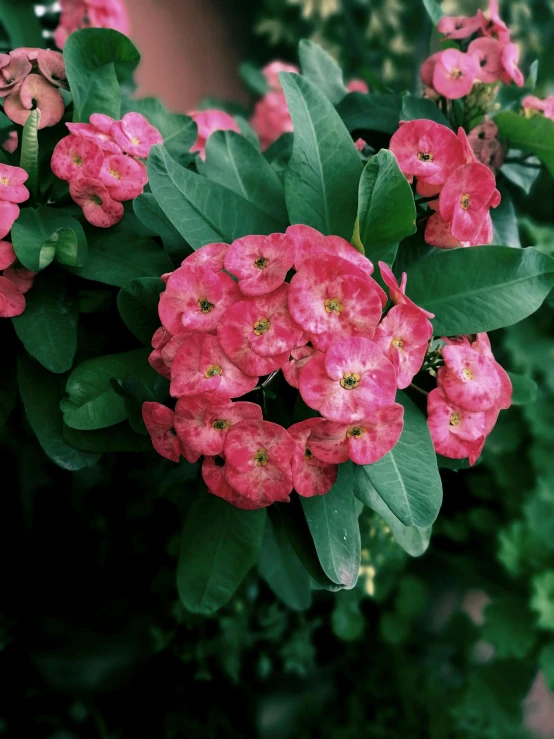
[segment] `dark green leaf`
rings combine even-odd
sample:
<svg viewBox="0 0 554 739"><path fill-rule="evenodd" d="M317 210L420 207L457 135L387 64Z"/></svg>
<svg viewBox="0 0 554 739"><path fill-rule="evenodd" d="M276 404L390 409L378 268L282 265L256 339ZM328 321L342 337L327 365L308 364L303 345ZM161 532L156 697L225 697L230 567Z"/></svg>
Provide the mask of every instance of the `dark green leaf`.
<svg viewBox="0 0 554 739"><path fill-rule="evenodd" d="M187 247L183 238L173 226L163 211L158 204L152 193L143 193L133 201L133 210L139 221L153 233L161 238L165 249L171 255L181 255Z"/></svg>
<svg viewBox="0 0 554 739"><path fill-rule="evenodd" d="M484 640L491 643L495 648L495 659L524 659L532 649L536 640L535 627L535 617L527 608L525 603L518 597L508 595L500 598L489 604L484 611L485 621L482 632L482 636Z"/></svg>
<svg viewBox="0 0 554 739"><path fill-rule="evenodd" d="M268 92L268 83L262 71L254 65L250 63L242 63L239 67L239 73L241 78L251 92L257 95L262 96Z"/></svg>
<svg viewBox="0 0 554 739"><path fill-rule="evenodd" d="M99 459L99 454L78 450L64 439L62 416L59 405L60 400L63 394L63 378L49 372L27 356L21 355L18 361L18 382L26 413L31 426L41 446L50 459L64 469L73 471L94 465Z"/></svg>
<svg viewBox="0 0 554 739"><path fill-rule="evenodd" d="M429 99L418 97L414 95L407 94L402 99L402 108L400 118L402 120L408 121L420 119L428 119L452 129L450 122L433 101Z"/></svg>
<svg viewBox="0 0 554 739"><path fill-rule="evenodd" d="M394 95L377 93L371 94L366 94L354 92L347 95L336 108L349 132L360 130L373 131L392 134L397 130L402 108L402 97Z"/></svg>
<svg viewBox="0 0 554 739"><path fill-rule="evenodd" d="M250 234L269 234L279 230L280 226L278 218L271 217L234 192L176 164L162 146L154 146L151 150L148 160L149 183L158 203L175 228L186 240L192 248L197 249L208 243L221 242L229 243L242 236Z"/></svg>
<svg viewBox="0 0 554 739"><path fill-rule="evenodd" d="M517 248L521 248L517 218L513 202L509 191L505 184L499 183L499 189L501 193L502 199L498 207L491 210L491 214L493 225L493 243L495 244Z"/></svg>
<svg viewBox="0 0 554 739"><path fill-rule="evenodd" d="M314 541L321 565L325 573L331 580L347 589L353 588L357 582L361 555L360 532L353 491L353 465L349 462L339 465L339 472L335 485L326 495L300 499Z"/></svg>
<svg viewBox="0 0 554 739"><path fill-rule="evenodd" d="M430 18L434 25L436 25L444 14L444 12L441 7L439 3L435 0L423 0L423 4Z"/></svg>
<svg viewBox="0 0 554 739"><path fill-rule="evenodd" d="M541 171L540 162L536 157L531 157L524 163L510 162L506 163L501 167L500 172L513 184L520 188L525 194L529 194ZM516 150L510 150L510 156L518 156L523 154ZM532 166L526 166L527 163Z"/></svg>
<svg viewBox="0 0 554 739"><path fill-rule="evenodd" d="M538 309L554 283L554 260L533 248L517 249L501 246L480 246L471 248L450 250L416 264L409 273L407 291L412 301L437 315L433 321L435 335L451 336L489 331L517 323Z"/></svg>
<svg viewBox="0 0 554 739"><path fill-rule="evenodd" d="M140 60L140 54L130 40L122 34L112 29L88 28L71 33L64 47L64 57L67 76L79 120L87 123L92 113L102 113L117 119L121 119L121 97L120 84L129 82Z"/></svg>
<svg viewBox="0 0 554 739"><path fill-rule="evenodd" d="M379 153L371 158L363 171L359 186L359 200L358 213L360 238L368 258L376 264L380 259L391 265L394 261L399 241L415 232L416 211L413 194L410 186L399 167L395 156L390 150L382 149Z"/></svg>
<svg viewBox="0 0 554 739"><path fill-rule="evenodd" d="M12 228L12 240L15 251L19 260L24 266L33 271L42 270L56 258L60 263L70 266L82 266L87 259L87 240L81 224L66 211L44 206L37 209L29 208L24 208Z"/></svg>
<svg viewBox="0 0 554 739"><path fill-rule="evenodd" d="M140 278L131 281L126 287L121 289L118 295L117 302L119 312L123 320L131 332L144 344L149 345L154 333L159 326L158 308L159 296L165 288L164 283L158 278Z"/></svg>
<svg viewBox="0 0 554 739"><path fill-rule="evenodd" d="M185 608L194 613L209 615L215 612L229 600L257 559L266 520L266 510L245 511L237 509L218 497L203 493L192 505L185 522L177 573L177 585L180 598Z"/></svg>
<svg viewBox="0 0 554 739"><path fill-rule="evenodd" d="M70 293L67 279L64 274L41 273L36 277L32 288L26 295L26 307L24 313L12 319L17 334L28 353L36 359L47 369L55 373L63 373L71 368L77 347L77 334L78 306L74 295Z"/></svg>
<svg viewBox="0 0 554 739"><path fill-rule="evenodd" d="M397 399L404 407L404 429L396 446L378 462L362 467L363 472L391 512L397 517L404 526L423 528L429 527L437 517L442 501L442 487L435 454L425 417L413 402L403 393L399 392Z"/></svg>
<svg viewBox="0 0 554 739"><path fill-rule="evenodd" d="M545 680L550 690L554 690L554 643L544 646L542 649L539 656L539 664L544 674Z"/></svg>
<svg viewBox="0 0 554 739"><path fill-rule="evenodd" d="M34 6L30 3L26 3L21 0L0 0L0 16L3 26L8 34L10 42L10 48L14 49L22 47L44 47L44 41L40 22L34 11Z"/></svg>
<svg viewBox="0 0 554 739"><path fill-rule="evenodd" d="M512 373L508 373L512 384L513 393L512 396L512 405L526 405L536 401L538 392L538 387L536 382L529 377Z"/></svg>
<svg viewBox="0 0 554 739"><path fill-rule="evenodd" d="M333 58L318 45L308 40L304 39L299 42L299 57L302 74L306 79L320 89L334 105L340 102L348 92L344 84L342 70Z"/></svg>
<svg viewBox="0 0 554 739"><path fill-rule="evenodd" d="M356 218L358 185L362 167L360 157L349 134L329 100L312 84L300 76L292 73L281 73L280 77L294 125L294 136L293 151L285 176L285 192L288 211L291 223L302 223L313 227L327 235L334 234L350 240Z"/></svg>
<svg viewBox="0 0 554 739"><path fill-rule="evenodd" d="M73 447L88 452L104 453L111 452L147 452L153 449L150 438L135 433L125 421L111 427L97 430L80 431L63 424L63 438Z"/></svg>
<svg viewBox="0 0 554 739"><path fill-rule="evenodd" d="M554 175L554 121L540 115L536 115L529 118L524 117L513 111L504 111L493 118L499 129L499 138L508 142L510 147L534 154L546 165L552 175Z"/></svg>

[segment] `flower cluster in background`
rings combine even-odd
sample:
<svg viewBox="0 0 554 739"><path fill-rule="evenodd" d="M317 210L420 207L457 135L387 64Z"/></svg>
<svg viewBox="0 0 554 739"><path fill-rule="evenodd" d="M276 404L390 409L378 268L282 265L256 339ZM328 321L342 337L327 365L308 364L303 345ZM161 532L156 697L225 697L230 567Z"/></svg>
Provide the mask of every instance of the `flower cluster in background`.
<svg viewBox="0 0 554 739"><path fill-rule="evenodd" d="M148 180L146 167L142 159L146 159L152 145L164 142L161 135L141 114L130 112L118 122L104 114L91 114L89 123L66 123L71 133L58 142L52 154L51 169L57 177L68 182L71 196L76 203L82 207L85 218L93 225L104 228L114 225L122 219L124 214L123 202L136 198L141 194Z"/></svg>
<svg viewBox="0 0 554 739"><path fill-rule="evenodd" d="M63 49L68 36L75 31L87 27L109 28L117 30L128 35L129 26L123 0L60 0L61 12L59 24L54 33L54 40L59 49Z"/></svg>
<svg viewBox="0 0 554 739"><path fill-rule="evenodd" d="M0 317L7 318L18 316L25 310L26 303L24 295L32 286L35 274L27 269L15 266L17 259L11 243L7 241L0 241Z"/></svg>
<svg viewBox="0 0 554 739"><path fill-rule="evenodd" d="M400 168L410 182L416 179L416 191L424 198L430 198L429 206L434 212L429 219L425 231L425 240L429 245L444 248L491 244L493 233L490 209L499 206L501 196L496 187L495 177L488 166L478 161L464 131L461 127L457 135L447 127L429 120L422 119L403 123L391 138L390 149L396 155Z"/></svg>
<svg viewBox="0 0 554 739"><path fill-rule="evenodd" d="M198 136L195 143L190 150L193 153L198 152L201 159L205 160L205 149L207 140L213 132L223 130L230 130L241 133L238 125L231 115L223 111L215 109L205 109L207 110L189 112L188 115L196 122L198 129Z"/></svg>
<svg viewBox="0 0 554 739"><path fill-rule="evenodd" d="M299 67L278 61L273 61L262 70L268 85L268 92L257 102L250 122L254 130L259 136L262 148L265 149L284 133L293 131L293 125L288 108L285 96L278 77L280 72L292 72L299 73Z"/></svg>
<svg viewBox="0 0 554 739"><path fill-rule="evenodd" d="M4 97L4 112L10 120L23 126L33 109L39 108L40 114L39 128L54 126L62 119L65 109L64 101L60 91L60 87L67 88L67 82L62 54L56 51L32 48L19 48L7 54L0 54L0 97Z"/></svg>

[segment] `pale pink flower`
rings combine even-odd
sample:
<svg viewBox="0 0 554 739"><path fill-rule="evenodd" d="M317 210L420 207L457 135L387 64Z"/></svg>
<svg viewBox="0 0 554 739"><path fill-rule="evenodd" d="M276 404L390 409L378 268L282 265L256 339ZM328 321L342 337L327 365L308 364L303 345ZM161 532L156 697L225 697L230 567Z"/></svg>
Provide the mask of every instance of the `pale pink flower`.
<svg viewBox="0 0 554 739"><path fill-rule="evenodd" d="M67 88L67 79L63 55L59 52L47 49L39 49L35 52L39 71L50 83L57 87L62 87Z"/></svg>
<svg viewBox="0 0 554 739"><path fill-rule="evenodd" d="M43 77L37 74L29 74L20 86L12 91L4 100L4 111L8 118L18 124L24 125L32 110L36 108L40 109L40 116L39 129L56 125L63 118L65 106L60 90Z"/></svg>
<svg viewBox="0 0 554 739"><path fill-rule="evenodd" d="M172 334L165 328L162 326L157 329L152 338L151 345L153 350L149 356L148 361L151 367L162 376L170 380L170 367L165 361L162 355L162 350L172 338Z"/></svg>
<svg viewBox="0 0 554 739"><path fill-rule="evenodd" d="M316 260L319 255L326 254L344 259L354 265L368 276L372 275L374 268L372 262L358 251L351 243L340 237L334 235L326 236L312 227L301 224L288 226L286 233L287 239L292 242L295 252L294 267L297 271L306 259Z"/></svg>
<svg viewBox="0 0 554 739"><path fill-rule="evenodd" d="M23 313L25 309L25 298L14 282L4 276L0 276L0 317L8 318L17 316Z"/></svg>
<svg viewBox="0 0 554 739"><path fill-rule="evenodd" d="M314 355L320 353L310 344L293 348L290 353L291 358L282 368L283 375L288 384L298 389L300 373L304 367Z"/></svg>
<svg viewBox="0 0 554 739"><path fill-rule="evenodd" d="M100 114L94 114L90 116L90 123L66 123L67 127L72 134L91 140L100 147L103 151L113 154L123 154L122 150L120 146L116 144L111 134L111 125L116 122L108 116ZM104 123L104 118L110 123L107 132ZM102 128L97 124L102 120ZM96 119L96 123L91 122Z"/></svg>
<svg viewBox="0 0 554 739"><path fill-rule="evenodd" d="M206 143L211 134L219 130L231 130L240 133L240 128L233 118L228 114L222 111L215 109L210 109L206 110L189 112L188 115L196 122L198 129L198 136L196 141L189 151L194 152L199 152L200 158L204 161Z"/></svg>
<svg viewBox="0 0 554 739"><path fill-rule="evenodd" d="M479 163L470 163L457 168L444 185L439 197L440 213L442 220L451 224L451 232L453 237L461 241L472 241L482 229L490 207L496 207L500 201L500 195L496 187L495 177L487 167Z"/></svg>
<svg viewBox="0 0 554 739"><path fill-rule="evenodd" d="M151 147L156 144L163 144L163 138L158 130L152 125L148 121L145 117L138 113L134 112L129 112L123 116L121 120L112 124L111 130L111 134L115 142L120 146L123 151L132 156L143 158L147 158Z"/></svg>
<svg viewBox="0 0 554 739"><path fill-rule="evenodd" d="M399 284L390 267L385 262L379 262L378 264L382 278L388 289L391 301L396 305L407 305L417 309L423 313L428 318L434 318L434 314L429 312L418 306L406 296L407 274L404 272L401 277L401 283Z"/></svg>
<svg viewBox="0 0 554 739"><path fill-rule="evenodd" d="M275 141L283 134L289 132L293 132L294 128L284 92L280 91L269 92L260 100L256 103L253 115L250 120L250 124L260 139L261 148L265 149Z"/></svg>
<svg viewBox="0 0 554 739"><path fill-rule="evenodd" d="M238 278L238 287L243 294L249 296L257 296L272 292L283 283L288 272L293 266L295 255L294 245L284 234L276 233L269 236L260 236L252 235L243 237L236 240L229 246L225 256L225 269Z"/></svg>
<svg viewBox="0 0 554 739"><path fill-rule="evenodd" d="M131 200L139 196L143 191L148 179L146 167L142 162L122 154L117 154L105 158L98 177L100 181L107 189L113 199L121 202Z"/></svg>
<svg viewBox="0 0 554 739"><path fill-rule="evenodd" d="M0 163L0 200L16 204L22 203L29 199L29 192L23 183L27 182L28 174L23 168Z"/></svg>
<svg viewBox="0 0 554 739"><path fill-rule="evenodd" d="M161 404L154 402L144 402L142 409L143 419L155 450L162 456L177 463L181 455L192 464L201 456L185 445L176 434L174 426L174 412Z"/></svg>
<svg viewBox="0 0 554 739"><path fill-rule="evenodd" d="M436 65L441 56L442 51L436 52L425 60L421 67L420 75L425 87L432 91L433 88L433 78Z"/></svg>
<svg viewBox="0 0 554 739"><path fill-rule="evenodd" d="M0 55L0 98L6 96L12 91L19 88L32 69L32 65L23 49L17 49L7 54Z"/></svg>
<svg viewBox="0 0 554 739"><path fill-rule="evenodd" d="M471 90L478 75L479 67L475 59L471 56L455 49L448 49L443 51L437 61L433 74L433 86L435 90L448 99L457 99L466 96Z"/></svg>
<svg viewBox="0 0 554 739"><path fill-rule="evenodd" d="M447 345L441 350L446 369L439 373L438 382L446 397L453 403L460 407L472 412L480 412L488 410L497 404L501 393L501 382L494 361L475 349L461 345Z"/></svg>
<svg viewBox="0 0 554 739"><path fill-rule="evenodd" d="M224 270L224 261L229 245L225 243L214 243L212 244L207 244L203 246L184 259L180 266L189 265L201 265L207 267L212 271L216 273L220 272Z"/></svg>
<svg viewBox="0 0 554 739"><path fill-rule="evenodd" d="M455 248L460 246L460 241L452 236L450 228L450 222L446 222L441 218L440 213L436 212L428 218L425 228L424 239L427 244L438 248L450 249Z"/></svg>
<svg viewBox="0 0 554 739"><path fill-rule="evenodd" d="M368 84L363 79L359 79L355 78L350 80L347 84L346 87L349 92L358 92L364 94L368 94L370 90Z"/></svg>
<svg viewBox="0 0 554 739"><path fill-rule="evenodd" d="M520 52L518 46L514 43L510 43L503 47L502 56L502 63L505 73L503 76L503 80L507 85L513 80L517 86L522 87L524 84L524 78L522 73L518 66Z"/></svg>
<svg viewBox="0 0 554 739"><path fill-rule="evenodd" d="M7 201L0 200L0 239L2 239L8 234L19 215L20 211L19 206Z"/></svg>
<svg viewBox="0 0 554 739"><path fill-rule="evenodd" d="M104 160L104 154L101 148L91 139L75 135L69 135L61 139L56 145L52 153L51 166L53 172L58 178L69 182L80 177L98 179Z"/></svg>
<svg viewBox="0 0 554 739"><path fill-rule="evenodd" d="M279 76L280 72L297 73L301 72L296 65L289 64L279 60L275 60L263 68L262 72L266 79L269 87L272 90L280 90L281 86Z"/></svg>
<svg viewBox="0 0 554 739"><path fill-rule="evenodd" d="M480 10L478 10L477 14L481 21L481 33L498 40L503 44L508 44L510 41L510 35L508 27L499 15L499 5L498 0L490 0L487 15Z"/></svg>
<svg viewBox="0 0 554 739"><path fill-rule="evenodd" d="M4 270L10 267L14 263L16 262L17 258L11 242L2 240L0 243L0 270Z"/></svg>
<svg viewBox="0 0 554 739"><path fill-rule="evenodd" d="M480 455L484 441L486 424L484 412L472 412L459 408L448 400L440 388L436 388L429 394L427 402L428 425L435 451L440 454L449 458L458 459L469 457L470 464L473 465Z"/></svg>
<svg viewBox="0 0 554 739"><path fill-rule="evenodd" d="M69 189L71 197L83 210L83 215L93 225L102 228L109 228L123 219L124 211L122 204L112 199L107 189L97 180L87 177L82 177L70 182Z"/></svg>
<svg viewBox="0 0 554 739"><path fill-rule="evenodd" d="M323 461L315 456L309 447L308 438L313 427L319 425L323 420L319 418L310 418L293 425L288 429L288 433L295 443L295 450L292 459L292 472L294 488L299 495L306 497L326 494L332 487L336 480L338 472L337 464Z"/></svg>
<svg viewBox="0 0 554 739"><path fill-rule="evenodd" d="M468 38L479 30L482 24L480 16L476 15L472 17L459 16L457 17L444 16L440 19L437 25L437 30L447 38L458 40Z"/></svg>
<svg viewBox="0 0 554 739"><path fill-rule="evenodd" d="M502 60L503 54L503 47L500 42L492 38L486 37L480 37L471 42L468 48L468 54L476 60L478 67L477 79L482 82L489 84L500 80L504 69Z"/></svg>

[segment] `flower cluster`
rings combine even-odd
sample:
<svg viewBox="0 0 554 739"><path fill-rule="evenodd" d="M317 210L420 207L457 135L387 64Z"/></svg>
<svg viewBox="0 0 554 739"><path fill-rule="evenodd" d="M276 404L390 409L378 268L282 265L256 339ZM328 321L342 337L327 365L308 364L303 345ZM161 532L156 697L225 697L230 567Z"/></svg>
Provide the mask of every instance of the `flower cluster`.
<svg viewBox="0 0 554 739"><path fill-rule="evenodd" d="M196 122L198 129L198 135L195 144L190 148L191 153L198 152L201 159L205 160L205 149L207 140L213 132L220 130L231 130L240 133L240 128L232 116L222 111L215 109L207 109L205 110L189 112L188 115Z"/></svg>
<svg viewBox="0 0 554 739"><path fill-rule="evenodd" d="M59 24L54 33L54 40L58 47L62 50L69 35L77 30L90 27L115 29L127 35L129 30L127 17L122 0L60 0L61 13Z"/></svg>
<svg viewBox="0 0 554 739"><path fill-rule="evenodd" d="M17 260L12 244L7 241L0 241L0 269L2 273L0 277L0 317L8 318L20 315L25 309L25 299L24 295L32 286L35 274L25 268L14 266Z"/></svg>
<svg viewBox="0 0 554 739"><path fill-rule="evenodd" d="M27 188L24 184L28 178L27 172L22 168L0 163L0 239L2 239L8 234L12 227L20 212L19 205L29 199L29 192Z"/></svg>
<svg viewBox="0 0 554 739"><path fill-rule="evenodd" d="M437 387L428 395L428 424L436 452L453 459L469 458L470 464L474 464L480 455L487 437L493 429L501 409L510 408L512 388L509 376L494 358L487 334L481 333L476 335L473 341L467 336L443 340L447 343L442 350L444 365L437 372Z"/></svg>
<svg viewBox="0 0 554 739"><path fill-rule="evenodd" d="M421 75L429 96L440 95L449 99L457 99L468 95L475 83L494 84L498 82L509 84L513 81L519 86L524 85L523 75L518 67L519 50L516 44L511 41L508 28L499 15L498 0L490 0L488 15L479 10L474 17L442 17L436 27L446 38L460 43L466 50L451 48L435 53L422 64Z"/></svg>
<svg viewBox="0 0 554 739"><path fill-rule="evenodd" d="M66 109L59 87L68 88L63 57L59 52L34 48L19 48L7 54L0 54L0 98L4 96L4 112L13 122L24 125L32 110L39 108L40 114L39 128L53 126L61 120Z"/></svg>
<svg viewBox="0 0 554 739"><path fill-rule="evenodd" d="M203 476L209 491L242 508L260 508L277 501L287 501L293 488L303 497L327 493L336 478L338 464L350 459L359 464L372 464L388 452L398 442L403 426L403 407L395 402L396 388L406 388L422 365L432 331L429 314L405 297L406 276L400 286L385 263L379 264L393 307L383 316L388 297L372 276L373 264L341 237L325 236L308 226L296 225L279 234L240 237L230 245L219 243L206 245L184 260L179 268L162 278L167 285L158 305L162 325L153 336L150 364L170 381L170 395L178 400L174 412L154 402L143 406L144 420L158 453L176 462L181 455L191 462L204 455ZM285 429L264 419L257 403L233 400L265 387L280 369L290 386L297 388L306 406L322 414Z"/></svg>
<svg viewBox="0 0 554 739"><path fill-rule="evenodd" d="M141 114L130 112L118 122L104 114L91 114L89 123L67 123L70 134L59 141L53 151L51 162L52 171L59 178L68 182L70 195L77 204L82 207L85 218L93 225L104 228L114 225L123 218L124 212L122 202L133 199L142 193L148 178L145 164L141 160L146 159L152 145L164 142L161 135Z"/></svg>
<svg viewBox="0 0 554 739"><path fill-rule="evenodd" d="M529 95L522 100L522 106L527 116L542 113L547 118L554 120L554 96L550 96L543 100L535 96Z"/></svg>
<svg viewBox="0 0 554 739"><path fill-rule="evenodd" d="M457 135L445 126L429 120L422 119L402 123L391 139L390 148L397 158L400 168L409 181L417 180L416 190L423 197L435 198L428 203L431 210L435 211L428 220L425 231L425 240L429 245L444 248L490 244L493 236L490 209L497 207L501 200L494 175L486 165L478 161L464 131L461 127Z"/></svg>

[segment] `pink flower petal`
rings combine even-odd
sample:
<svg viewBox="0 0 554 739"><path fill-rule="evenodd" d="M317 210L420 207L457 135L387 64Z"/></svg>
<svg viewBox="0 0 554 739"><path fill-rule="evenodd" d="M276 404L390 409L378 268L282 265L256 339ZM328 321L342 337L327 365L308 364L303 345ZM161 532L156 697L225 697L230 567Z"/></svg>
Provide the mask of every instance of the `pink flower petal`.
<svg viewBox="0 0 554 739"><path fill-rule="evenodd" d="M212 271L217 273L224 270L224 261L229 245L225 243L215 243L205 245L184 259L180 266L189 265L201 265L207 267Z"/></svg>
<svg viewBox="0 0 554 739"><path fill-rule="evenodd" d="M479 67L475 59L471 56L455 49L448 49L442 52L436 64L433 74L433 86L437 92L449 99L457 99L465 96L470 92L478 75Z"/></svg>
<svg viewBox="0 0 554 739"><path fill-rule="evenodd" d="M24 125L32 110L37 108L41 111L39 129L56 125L63 117L65 110L65 105L59 90L42 76L35 74L29 74L20 87L9 94L4 101L4 113L14 122Z"/></svg>
<svg viewBox="0 0 554 739"><path fill-rule="evenodd" d="M69 189L71 196L76 203L82 207L84 217L93 225L102 228L107 228L113 226L123 218L124 210L121 204L111 198L107 189L97 180L87 177L84 177L71 181Z"/></svg>
<svg viewBox="0 0 554 739"><path fill-rule="evenodd" d="M17 259L16 255L11 242L7 241L0 241L0 270L6 269L12 265Z"/></svg>
<svg viewBox="0 0 554 739"><path fill-rule="evenodd" d="M225 258L225 269L238 278L238 286L243 294L249 296L257 296L271 292L277 288L283 283L288 272L292 268L294 261L294 246L285 235L276 233L269 236L245 236L234 241L228 248Z"/></svg>
<svg viewBox="0 0 554 739"><path fill-rule="evenodd" d="M146 169L143 163L125 155L113 155L105 158L104 162L99 174L99 179L107 189L113 199L119 201L124 201L131 200L139 196L143 191L144 187L148 180Z"/></svg>
<svg viewBox="0 0 554 739"><path fill-rule="evenodd" d="M460 143L455 134L447 127L429 120L414 120L403 123L391 138L390 149L395 155L401 170L409 178L416 176L425 180L428 185L443 185L452 172L463 163L463 151Z"/></svg>
<svg viewBox="0 0 554 739"><path fill-rule="evenodd" d="M8 318L17 316L22 314L25 308L25 298L13 281L1 276L0 279L0 317Z"/></svg>
<svg viewBox="0 0 554 739"><path fill-rule="evenodd" d="M440 382L441 388L448 399L457 406L472 412L480 412L485 411L497 404L501 391L501 385L499 376L493 361L474 349L461 345L450 345L443 348L442 353L447 372L441 373Z"/></svg>
<svg viewBox="0 0 554 739"><path fill-rule="evenodd" d="M121 121L116 121L111 128L111 134L116 143L128 154L146 159L152 145L163 143L163 139L159 131L147 121L145 117L138 113L131 112L124 115Z"/></svg>
<svg viewBox="0 0 554 739"><path fill-rule="evenodd" d="M254 510L265 506L259 504L240 494L230 486L225 477L225 470L226 464L224 458L220 454L215 456L206 456L203 461L202 466L202 476L209 493L221 498L237 508L245 510Z"/></svg>
<svg viewBox="0 0 554 739"><path fill-rule="evenodd" d="M0 239L2 239L8 234L19 215L20 211L19 206L7 201L0 200Z"/></svg>
<svg viewBox="0 0 554 739"><path fill-rule="evenodd" d="M288 433L295 443L295 450L292 459L292 471L294 488L298 494L307 497L326 494L333 486L337 478L338 468L336 464L325 462L315 456L309 448L308 439L312 428L322 421L318 418L311 418L288 427Z"/></svg>
<svg viewBox="0 0 554 739"><path fill-rule="evenodd" d="M196 122L198 129L198 136L196 141L189 151L194 152L199 152L201 159L205 159L205 148L207 140L212 133L218 130L231 130L240 133L240 128L233 118L228 114L222 111L214 109L199 111L192 111L187 114Z"/></svg>
<svg viewBox="0 0 554 739"><path fill-rule="evenodd" d="M98 179L104 160L104 154L101 148L90 139L74 135L69 135L61 139L56 145L52 154L51 165L52 171L58 178L69 182L80 177Z"/></svg>

